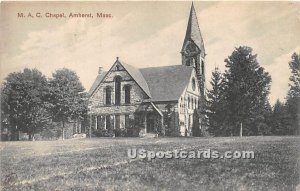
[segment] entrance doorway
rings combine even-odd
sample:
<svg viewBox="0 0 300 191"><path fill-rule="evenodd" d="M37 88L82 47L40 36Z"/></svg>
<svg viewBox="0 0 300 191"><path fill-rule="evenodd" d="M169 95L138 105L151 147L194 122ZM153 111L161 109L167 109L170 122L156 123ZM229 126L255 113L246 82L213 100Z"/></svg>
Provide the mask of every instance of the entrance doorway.
<svg viewBox="0 0 300 191"><path fill-rule="evenodd" d="M153 114L148 114L147 117L147 129L146 127L147 133L154 133L156 128L155 126L155 122L156 116Z"/></svg>

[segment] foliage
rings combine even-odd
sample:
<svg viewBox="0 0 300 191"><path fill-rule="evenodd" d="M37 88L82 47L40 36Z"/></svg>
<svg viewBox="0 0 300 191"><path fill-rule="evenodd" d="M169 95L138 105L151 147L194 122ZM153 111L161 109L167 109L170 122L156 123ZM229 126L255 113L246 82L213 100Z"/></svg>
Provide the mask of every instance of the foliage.
<svg viewBox="0 0 300 191"><path fill-rule="evenodd" d="M203 136L202 135L202 133L200 128L201 124L199 123L200 117L199 111L200 113L200 111L195 109L193 116L193 121L192 132L192 136L197 137Z"/></svg>
<svg viewBox="0 0 300 191"><path fill-rule="evenodd" d="M126 133L126 137L138 137L139 135L140 129L142 126L141 124L140 126L139 120L135 119L129 118L129 120L126 126L127 131Z"/></svg>
<svg viewBox="0 0 300 191"><path fill-rule="evenodd" d="M263 68L259 66L259 64L256 59L257 55L252 55L252 48L243 46L245 47L239 47L234 50L231 56L225 59L226 65L226 70L224 74L225 81L224 82L224 97L228 116L228 120L227 122L230 126L230 135L237 135L239 132L239 124L242 123L243 125L243 130L245 130L245 135L257 135L258 133L255 124L257 118L260 118L261 123L265 123L263 117L262 113L257 111L263 111L267 101L267 97L270 90L270 86L271 78L267 72L265 72Z"/></svg>
<svg viewBox="0 0 300 191"><path fill-rule="evenodd" d="M210 83L213 89L209 90L208 89L207 98L208 98L207 103L207 109L208 109L207 113L209 120L209 125L208 132L212 134L217 136L222 134L221 128L220 128L222 124L222 117L226 114L222 111L224 110L223 104L224 100L222 98L223 78L222 73L218 70L220 69L216 67L214 71L212 73L212 78Z"/></svg>
<svg viewBox="0 0 300 191"><path fill-rule="evenodd" d="M300 56L295 53L292 56L292 60L288 63L291 70L290 82L289 84L290 88L288 93L287 98L285 103L283 103L278 100L275 104L272 111L270 113L270 109L266 110L268 111L266 116L268 116L268 123L270 127L271 134L276 135L290 135L299 134L300 130L299 129L300 124L299 123L300 113L299 115L300 101L300 92L299 94L300 89L299 84L300 86L300 76L299 72L300 64Z"/></svg>
<svg viewBox="0 0 300 191"><path fill-rule="evenodd" d="M115 137L115 135L114 130L110 129L98 129L94 130L93 134L97 137Z"/></svg>
<svg viewBox="0 0 300 191"><path fill-rule="evenodd" d="M292 135L295 134L300 134L300 101L300 97L288 97L287 101L286 102L286 110L289 120L290 123L289 124L287 127L287 130L288 134Z"/></svg>
<svg viewBox="0 0 300 191"><path fill-rule="evenodd" d="M138 137L139 135L140 129L134 128L130 128L128 129L127 130L126 137Z"/></svg>
<svg viewBox="0 0 300 191"><path fill-rule="evenodd" d="M163 113L164 120L163 118L164 125L163 123L164 127L162 129L164 134L161 133L158 135L163 136L180 136L180 134L179 129L174 129L180 125L178 121L178 124L177 125L175 121L176 121L178 120L175 120L179 118L179 114L173 110L170 110Z"/></svg>
<svg viewBox="0 0 300 191"><path fill-rule="evenodd" d="M289 63L289 66L291 71L291 75L289 79L290 81L289 85L290 87L287 98L286 105L287 115L288 113L290 123L287 130L289 135L290 134L299 134L300 132L300 54L295 53L292 55L292 59Z"/></svg>
<svg viewBox="0 0 300 191"><path fill-rule="evenodd" d="M65 68L64 69L58 70L53 74L53 78L49 81L50 87L50 92L49 101L51 104L51 110L52 116L55 121L62 121L62 137L64 140L64 128L65 122L67 122L69 118L73 118L82 117L87 110L85 100L85 94L83 94L84 89L79 79L79 78L75 72Z"/></svg>
<svg viewBox="0 0 300 191"><path fill-rule="evenodd" d="M240 46L234 50L232 54L225 60L226 68L224 75L222 75L217 68L213 73L211 82L212 88L208 93L208 113L210 126L209 131L213 134L218 136L239 135L241 123L243 127L243 135L265 135L270 133L270 129L268 123L268 118L270 115L271 111L267 96L269 95L271 78L269 74L263 70L265 68L260 67L257 59L257 55L252 54L252 48L244 46Z"/></svg>
<svg viewBox="0 0 300 191"><path fill-rule="evenodd" d="M127 129L125 128L116 128L118 129L114 129L114 133L116 137L126 137L127 133Z"/></svg>
<svg viewBox="0 0 300 191"><path fill-rule="evenodd" d="M289 67L291 71L291 75L289 79L290 80L289 87L290 85L290 89L288 93L288 97L300 97L300 54L294 53L293 54L291 58L293 59L289 62Z"/></svg>
<svg viewBox="0 0 300 191"><path fill-rule="evenodd" d="M283 103L278 100L277 100L274 106L271 118L272 134L275 135L286 135L287 133L287 126L288 128L290 121L289 123L289 118L287 114L286 108L284 103Z"/></svg>
<svg viewBox="0 0 300 191"><path fill-rule="evenodd" d="M9 74L4 83L1 89L1 106L3 115L7 121L7 126L10 130L13 135L16 135L18 131L21 131L28 134L30 139L32 138L34 134L42 130L42 128L48 121L50 117L47 108L48 110L49 105L46 99L48 94L48 90L47 79L42 73L35 69L31 70L26 68L23 72L17 72ZM17 136L13 136L13 138L17 139Z"/></svg>

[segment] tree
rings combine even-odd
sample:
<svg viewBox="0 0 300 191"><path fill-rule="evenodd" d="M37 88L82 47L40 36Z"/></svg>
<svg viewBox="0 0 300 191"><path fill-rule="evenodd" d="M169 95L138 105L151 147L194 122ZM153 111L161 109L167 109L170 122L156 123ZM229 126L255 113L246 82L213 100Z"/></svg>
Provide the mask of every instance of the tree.
<svg viewBox="0 0 300 191"><path fill-rule="evenodd" d="M290 91L289 89L288 96L291 97L300 97L300 54L294 53L293 52L292 59L289 63L289 67L292 73L289 79L290 81L289 85L290 87Z"/></svg>
<svg viewBox="0 0 300 191"><path fill-rule="evenodd" d="M271 127L271 123L272 109L271 105L268 100L266 100L264 106L259 108L261 108L261 110L257 110L261 112L259 115L264 117L260 119L262 120L256 120L256 125L258 130L258 134L261 135L272 135Z"/></svg>
<svg viewBox="0 0 300 191"><path fill-rule="evenodd" d="M291 75L289 79L290 80L289 87L290 87L287 98L286 105L287 112L289 116L290 121L290 125L288 127L289 134L299 134L300 132L300 109L299 111L300 105L300 54L294 53L293 52L292 59L289 63L289 67L291 71Z"/></svg>
<svg viewBox="0 0 300 191"><path fill-rule="evenodd" d="M274 106L271 118L271 125L272 129L271 130L273 135L286 135L288 134L288 130L287 129L289 126L289 119L285 104L277 100Z"/></svg>
<svg viewBox="0 0 300 191"><path fill-rule="evenodd" d="M200 110L195 109L193 115L193 121L192 132L192 136L197 137L203 136L202 135L202 133L200 127L202 128L201 124L199 123L201 118L200 119L201 114L200 113L199 114Z"/></svg>
<svg viewBox="0 0 300 191"><path fill-rule="evenodd" d="M221 73L217 67L216 67L214 71L212 73L212 78L210 83L213 89L209 90L208 89L207 98L208 98L207 103L207 113L209 120L209 127L208 129L209 133L213 134L214 135L219 135L223 133L221 131L223 111L224 109L222 106L222 95L221 97L222 91L222 86L223 78Z"/></svg>
<svg viewBox="0 0 300 191"><path fill-rule="evenodd" d="M47 123L50 117L47 111L48 104L45 100L48 92L47 79L42 73L35 69L31 70L26 68L23 72L13 73L9 74L4 83L1 90L1 107L5 116L7 120L7 126L12 134L12 139L17 141L18 137L18 132L21 131L28 134L30 140L33 138L34 134L41 130L43 126Z"/></svg>
<svg viewBox="0 0 300 191"><path fill-rule="evenodd" d="M65 136L65 123L69 121L69 119L79 117L83 115L86 110L86 106L83 92L84 90L79 78L75 72L65 68L64 69L58 70L53 74L53 78L50 81L50 93L51 111L54 120L62 123L62 140Z"/></svg>
<svg viewBox="0 0 300 191"><path fill-rule="evenodd" d="M244 46L240 46L234 50L232 54L225 60L226 64L226 70L224 74L224 86L223 95L226 102L224 107L227 109L226 114L227 115L225 121L228 126L230 134L235 135L239 134L241 123L243 127L244 134L249 135L259 135L258 128L255 124L258 117L262 123L266 120L259 111L263 111L267 103L267 99L270 89L271 76L263 70L265 69L261 67L257 61L257 55L252 55L252 48Z"/></svg>

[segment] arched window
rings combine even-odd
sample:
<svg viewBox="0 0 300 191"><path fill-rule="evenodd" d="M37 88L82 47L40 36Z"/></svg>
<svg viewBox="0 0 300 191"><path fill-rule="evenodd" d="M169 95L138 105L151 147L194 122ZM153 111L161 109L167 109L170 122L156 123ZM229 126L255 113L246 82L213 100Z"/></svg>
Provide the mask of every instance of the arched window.
<svg viewBox="0 0 300 191"><path fill-rule="evenodd" d="M116 76L115 79L115 103L116 105L120 105L121 101L121 80L122 80L120 76Z"/></svg>
<svg viewBox="0 0 300 191"><path fill-rule="evenodd" d="M202 60L201 65L201 72L203 76L204 74L204 62Z"/></svg>
<svg viewBox="0 0 300 191"><path fill-rule="evenodd" d="M126 85L125 87L124 85L125 95L125 104L130 104L131 100L130 98L131 96L130 89L131 91L131 86L130 85Z"/></svg>
<svg viewBox="0 0 300 191"><path fill-rule="evenodd" d="M105 90L105 104L107 105L111 105L111 87L106 87Z"/></svg>
<svg viewBox="0 0 300 191"><path fill-rule="evenodd" d="M195 78L192 78L192 87L193 91L195 91L196 85Z"/></svg>

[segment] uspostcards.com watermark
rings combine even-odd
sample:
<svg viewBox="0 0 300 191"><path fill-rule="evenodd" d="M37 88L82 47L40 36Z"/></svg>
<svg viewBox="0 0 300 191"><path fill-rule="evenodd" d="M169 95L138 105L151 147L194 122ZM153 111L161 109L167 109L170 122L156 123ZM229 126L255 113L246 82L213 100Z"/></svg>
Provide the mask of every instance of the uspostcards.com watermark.
<svg viewBox="0 0 300 191"><path fill-rule="evenodd" d="M254 151L225 151L221 153L221 152L214 150L208 149L204 150L190 151L181 150L167 151L154 151L142 149L138 149L132 148L134 149L128 149L128 157L131 159L146 159L150 161L154 159L207 159L254 159L255 155Z"/></svg>

